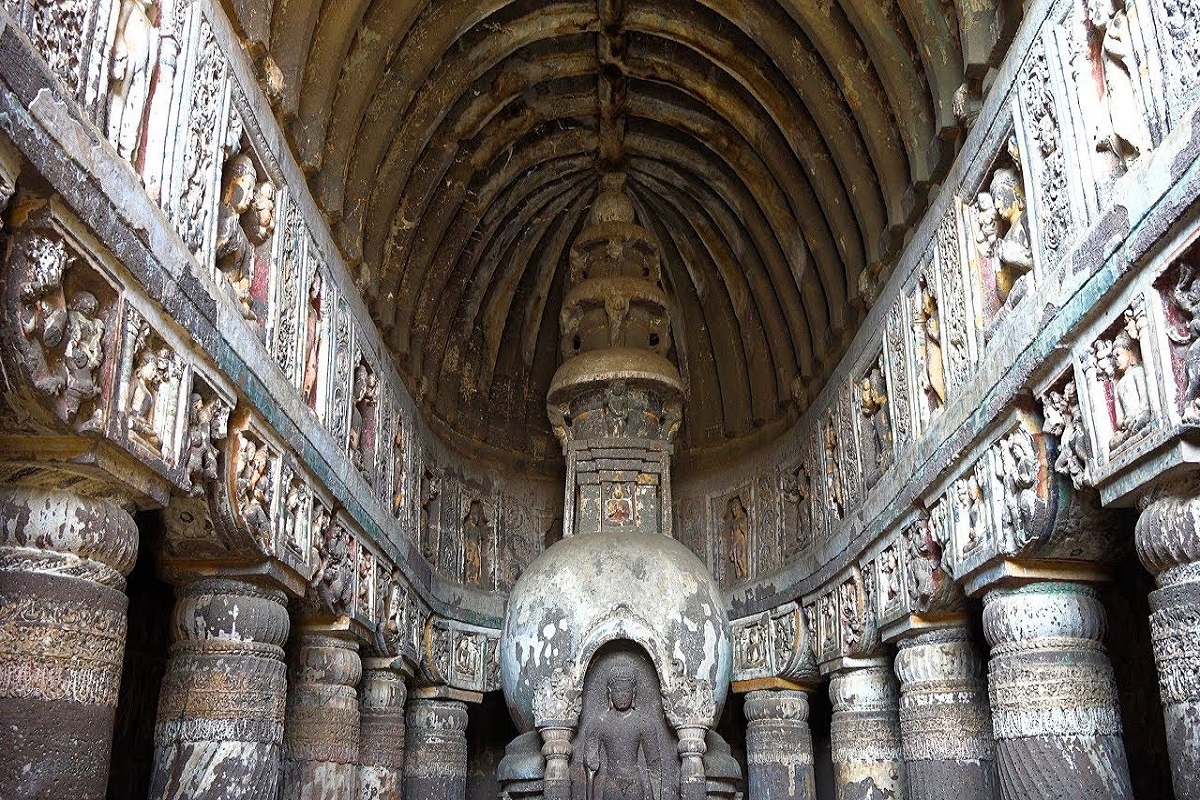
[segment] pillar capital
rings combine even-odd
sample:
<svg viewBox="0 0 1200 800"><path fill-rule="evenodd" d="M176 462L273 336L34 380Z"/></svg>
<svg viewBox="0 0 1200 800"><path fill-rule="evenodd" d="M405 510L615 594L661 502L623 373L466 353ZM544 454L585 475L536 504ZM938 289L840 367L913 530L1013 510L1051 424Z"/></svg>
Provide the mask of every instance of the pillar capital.
<svg viewBox="0 0 1200 800"><path fill-rule="evenodd" d="M832 676L828 689L833 709L831 728L832 754L838 796L842 796L853 787L886 793L905 794L906 781L898 715L899 689L889 658L877 657L843 664Z"/></svg>
<svg viewBox="0 0 1200 800"><path fill-rule="evenodd" d="M993 800L996 790L995 745L985 683L980 676L982 664L966 621L957 626L924 632L900 642L894 666L902 684L899 711L903 753L908 775L910 798L914 800L942 800L948 791L956 792L953 796L970 800Z"/></svg>
<svg viewBox="0 0 1200 800"><path fill-rule="evenodd" d="M189 576L176 584L176 602L172 617L172 644L158 709L155 762L150 795L153 800L247 800L274 791L284 732L285 702L287 685L283 655L290 626L284 591L255 581L226 576Z"/></svg>
<svg viewBox="0 0 1200 800"><path fill-rule="evenodd" d="M0 796L40 796L49 785L61 794L86 800L105 797L113 723L120 685L127 628L125 582L137 556L138 534L133 518L119 504L51 489L7 485L0 488L0 747L6 755L0 766Z"/></svg>
<svg viewBox="0 0 1200 800"><path fill-rule="evenodd" d="M808 724L809 706L808 695L803 690L755 690L746 695L744 711L747 720L746 745L750 797L777 798L781 800L813 800L815 793L812 734Z"/></svg>
<svg viewBox="0 0 1200 800"><path fill-rule="evenodd" d="M984 630L992 647L989 669L989 688L1004 800L1085 796L1125 798L1132 797L1113 671L1102 641L1106 631L1105 611L1094 588L1067 582L1039 582L1011 589L997 589L984 596Z"/></svg>
<svg viewBox="0 0 1200 800"><path fill-rule="evenodd" d="M406 715L405 797L429 800L464 800L466 794L467 744L465 735L468 719L466 703L455 700L417 698L409 700Z"/></svg>

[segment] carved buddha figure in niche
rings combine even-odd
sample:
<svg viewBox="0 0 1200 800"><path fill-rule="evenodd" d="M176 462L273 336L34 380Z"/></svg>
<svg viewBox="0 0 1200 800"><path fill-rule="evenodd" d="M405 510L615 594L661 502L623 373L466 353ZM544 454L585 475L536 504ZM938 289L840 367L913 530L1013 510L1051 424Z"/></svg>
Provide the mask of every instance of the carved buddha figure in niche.
<svg viewBox="0 0 1200 800"><path fill-rule="evenodd" d="M227 279L244 318L252 321L257 319L250 290L253 271L253 249L246 231L242 227L242 216L253 207L257 185L257 170L249 156L240 153L231 160L226 168L224 191L218 214L216 245L217 266Z"/></svg>
<svg viewBox="0 0 1200 800"><path fill-rule="evenodd" d="M1112 348L1116 378L1114 389L1114 398L1116 430L1109 444L1110 452L1122 445L1134 434L1146 427L1150 419L1150 411L1145 370L1141 362L1137 344L1127 332L1123 331L1115 337Z"/></svg>
<svg viewBox="0 0 1200 800"><path fill-rule="evenodd" d="M647 712L637 707L638 682L636 676L630 672L614 670L608 678L608 706L586 733L583 744L586 781L583 796L586 800L662 800L662 766L655 722Z"/></svg>

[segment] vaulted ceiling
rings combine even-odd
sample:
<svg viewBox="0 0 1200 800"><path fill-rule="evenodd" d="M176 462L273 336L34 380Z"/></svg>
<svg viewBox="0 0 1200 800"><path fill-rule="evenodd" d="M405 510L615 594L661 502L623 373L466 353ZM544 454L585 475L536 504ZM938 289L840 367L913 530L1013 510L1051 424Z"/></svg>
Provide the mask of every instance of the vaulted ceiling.
<svg viewBox="0 0 1200 800"><path fill-rule="evenodd" d="M580 229L603 170L624 170L639 218L661 245L678 362L691 391L680 448L687 455L740 449L780 433L832 368L864 312L861 288L877 281L954 156L956 92L965 82L974 94L1012 30L1019 1L983 0L533 0L229 0L251 52L283 73L277 112L399 367L430 422L459 442L493 452L558 457L545 414L544 395L559 361L558 315L570 242Z"/></svg>

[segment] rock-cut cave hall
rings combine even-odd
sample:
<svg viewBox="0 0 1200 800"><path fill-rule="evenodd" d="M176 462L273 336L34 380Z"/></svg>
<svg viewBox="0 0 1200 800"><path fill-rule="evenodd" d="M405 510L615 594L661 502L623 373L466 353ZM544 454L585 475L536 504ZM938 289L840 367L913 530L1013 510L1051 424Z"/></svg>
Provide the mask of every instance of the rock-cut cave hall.
<svg viewBox="0 0 1200 800"><path fill-rule="evenodd" d="M1200 3L1188 0L0 0L0 800L1198 800L1200 791Z"/></svg>

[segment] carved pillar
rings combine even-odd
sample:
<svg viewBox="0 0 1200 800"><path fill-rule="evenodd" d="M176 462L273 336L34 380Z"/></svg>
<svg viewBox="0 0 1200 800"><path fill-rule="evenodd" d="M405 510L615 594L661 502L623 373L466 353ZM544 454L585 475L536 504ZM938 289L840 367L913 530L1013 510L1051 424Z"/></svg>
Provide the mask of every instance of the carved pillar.
<svg viewBox="0 0 1200 800"><path fill-rule="evenodd" d="M416 800L464 800L466 794L467 744L465 734L468 717L465 703L451 700L427 699L411 699L409 703L406 720L407 728L404 797Z"/></svg>
<svg viewBox="0 0 1200 800"><path fill-rule="evenodd" d="M61 492L4 486L0 490L0 754L0 797L68 797L78 800L103 799L106 793L114 716L118 696L126 634L125 577L136 560L137 531L131 516L113 502L87 499Z"/></svg>
<svg viewBox="0 0 1200 800"><path fill-rule="evenodd" d="M809 705L806 692L796 690L764 690L749 693L746 697L744 710L747 721L746 736L749 800L815 800L815 787L812 734L808 724Z"/></svg>
<svg viewBox="0 0 1200 800"><path fill-rule="evenodd" d="M297 637L291 668L287 708L281 800L343 800L357 796L360 729L360 717L356 687L362 674L357 642L342 633L313 628L301 630Z"/></svg>
<svg viewBox="0 0 1200 800"><path fill-rule="evenodd" d="M1002 797L1006 800L1097 800L1132 797L1112 669L1102 642L1106 628L1105 612L1094 589L1070 582L1041 582L1013 589L994 589L985 596L984 629L991 648L989 684Z"/></svg>
<svg viewBox="0 0 1200 800"><path fill-rule="evenodd" d="M405 753L405 704L407 693L404 673L391 667L394 659L369 659L365 664L359 704L361 723L359 741L359 768L360 796L363 800L399 800L402 794Z"/></svg>
<svg viewBox="0 0 1200 800"><path fill-rule="evenodd" d="M985 682L980 676L982 663L966 627L955 627L920 634L900 642L894 666L901 682L899 713L903 753L906 767L910 800L994 800L999 790L995 761L995 744Z"/></svg>
<svg viewBox="0 0 1200 800"><path fill-rule="evenodd" d="M289 631L285 592L234 578L198 578L184 581L177 587L170 656L161 691L156 729L155 763L150 796L153 800L251 800L272 795L278 781L287 687L283 647Z"/></svg>
<svg viewBox="0 0 1200 800"><path fill-rule="evenodd" d="M1200 529L1200 502L1191 491L1157 500L1145 508L1136 526L1136 542L1140 558L1147 569L1155 575L1159 588L1150 594L1150 624L1171 762L1175 795L1180 798L1200 797Z"/></svg>
<svg viewBox="0 0 1200 800"><path fill-rule="evenodd" d="M888 658L855 660L854 665L835 674L831 680L829 690L833 708L831 731L836 796L838 800L858 800L865 797L884 796L906 797L905 767L902 755L898 713L899 690Z"/></svg>

